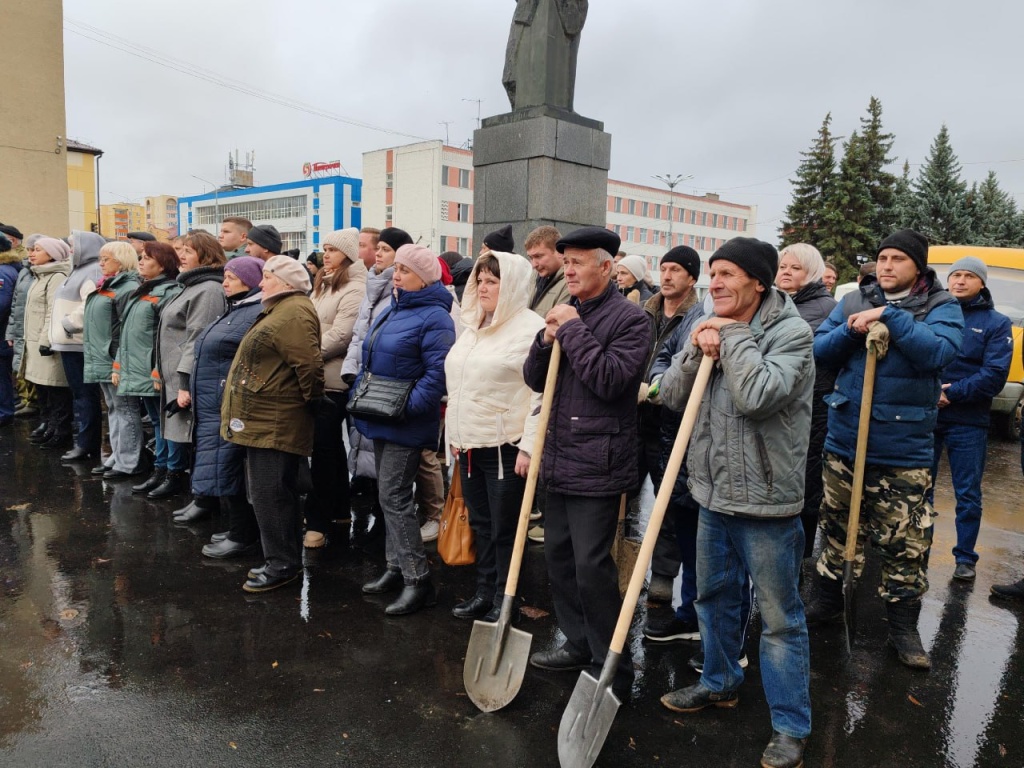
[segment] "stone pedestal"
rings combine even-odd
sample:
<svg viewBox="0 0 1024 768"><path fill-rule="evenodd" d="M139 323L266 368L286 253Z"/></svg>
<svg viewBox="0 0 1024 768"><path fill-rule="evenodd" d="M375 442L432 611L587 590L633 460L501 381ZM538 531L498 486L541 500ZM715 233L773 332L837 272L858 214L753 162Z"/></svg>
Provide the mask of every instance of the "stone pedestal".
<svg viewBox="0 0 1024 768"><path fill-rule="evenodd" d="M543 106L523 109L485 119L481 128L475 131L473 148L475 174L473 244L475 257L486 234L508 224L512 225L517 252L525 255L524 242L529 232L540 225L554 225L564 234L580 226L605 226L607 214L607 185L610 160L611 136L603 131L603 124L555 107Z"/></svg>

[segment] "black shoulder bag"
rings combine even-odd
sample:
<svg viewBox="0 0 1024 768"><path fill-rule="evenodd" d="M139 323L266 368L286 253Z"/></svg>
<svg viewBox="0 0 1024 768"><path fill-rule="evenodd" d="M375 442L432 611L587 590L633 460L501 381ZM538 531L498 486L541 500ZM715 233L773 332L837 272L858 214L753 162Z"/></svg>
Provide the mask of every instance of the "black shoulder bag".
<svg viewBox="0 0 1024 768"><path fill-rule="evenodd" d="M367 359L359 383L349 401L348 413L355 418L378 422L396 422L402 419L409 397L415 381L398 379L372 374L370 368L373 346L388 317L382 316L371 336L367 352Z"/></svg>

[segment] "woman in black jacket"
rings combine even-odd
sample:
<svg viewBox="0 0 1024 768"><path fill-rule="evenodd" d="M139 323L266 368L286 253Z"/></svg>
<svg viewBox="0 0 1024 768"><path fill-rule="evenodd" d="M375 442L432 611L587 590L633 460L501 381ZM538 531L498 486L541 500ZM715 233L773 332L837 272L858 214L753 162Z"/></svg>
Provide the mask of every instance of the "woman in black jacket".
<svg viewBox="0 0 1024 768"><path fill-rule="evenodd" d="M789 294L802 318L810 325L812 332L825 320L837 303L823 282L824 261L819 251L812 244L798 243L782 249L775 283L777 288ZM804 507L801 514L805 535L804 558L810 557L813 551L820 507L823 494L822 467L823 448L827 430L828 408L822 398L833 389L836 371L816 365L810 441L806 463Z"/></svg>

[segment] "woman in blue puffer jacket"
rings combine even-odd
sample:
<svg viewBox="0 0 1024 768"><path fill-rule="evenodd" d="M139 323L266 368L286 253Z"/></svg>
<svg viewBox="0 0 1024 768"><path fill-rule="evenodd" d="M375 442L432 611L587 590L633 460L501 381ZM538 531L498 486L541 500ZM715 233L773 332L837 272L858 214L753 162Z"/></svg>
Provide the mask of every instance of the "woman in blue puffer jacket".
<svg viewBox="0 0 1024 768"><path fill-rule="evenodd" d="M424 246L410 244L399 247L395 258L394 293L390 308L381 314L362 343L362 371L351 391L358 392L362 378L369 374L415 382L401 419L396 423L372 422L355 418L356 429L373 442L380 503L385 517L387 569L379 578L362 586L365 594L380 594L403 588L398 598L385 609L389 615L407 615L436 602L413 500L413 485L423 448L436 447L440 426L441 402L446 390L444 361L455 340L454 324L449 314L453 297L440 282L441 270L437 255Z"/></svg>
<svg viewBox="0 0 1024 768"><path fill-rule="evenodd" d="M255 551L260 534L253 509L247 500L244 473L245 447L225 441L220 435L222 398L227 375L242 338L258 318L263 308L260 286L264 261L248 256L233 259L225 264L223 286L228 310L200 334L195 344L195 358L190 384L193 413L194 464L191 476L191 486L195 499L223 500L229 516L229 530L213 534L209 543L201 549L205 557L221 559L240 557ZM175 523L188 523L206 516L206 507L194 501L175 517Z"/></svg>

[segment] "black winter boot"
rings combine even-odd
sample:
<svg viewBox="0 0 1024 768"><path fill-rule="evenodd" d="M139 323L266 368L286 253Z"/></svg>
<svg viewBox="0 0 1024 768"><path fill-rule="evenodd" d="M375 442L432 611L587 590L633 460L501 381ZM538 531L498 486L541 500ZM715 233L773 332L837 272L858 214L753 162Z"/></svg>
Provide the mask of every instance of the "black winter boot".
<svg viewBox="0 0 1024 768"><path fill-rule="evenodd" d="M382 594L393 591L397 591L404 583L401 571L398 569L387 568L381 576L370 582L365 583L362 587L363 594Z"/></svg>
<svg viewBox="0 0 1024 768"><path fill-rule="evenodd" d="M406 584L397 599L385 608L385 613L392 616L405 615L419 611L423 608L435 605L437 601L435 589L429 577L415 584Z"/></svg>
<svg viewBox="0 0 1024 768"><path fill-rule="evenodd" d="M40 443L45 440L44 436L48 430L48 425L46 421L43 421L30 433L29 438L30 442L36 443Z"/></svg>
<svg viewBox="0 0 1024 768"><path fill-rule="evenodd" d="M132 486L132 494L142 494L147 493L162 484L166 478L167 470L161 467L155 467L152 472L146 480L139 484Z"/></svg>
<svg viewBox="0 0 1024 768"><path fill-rule="evenodd" d="M185 481L186 474L181 471L168 471L162 483L148 492L147 498L152 499L161 499L181 493L187 489L187 484Z"/></svg>
<svg viewBox="0 0 1024 768"><path fill-rule="evenodd" d="M841 580L828 578L819 574L817 580L817 587L811 601L805 608L805 618L807 627L819 626L837 621L843 618L844 603Z"/></svg>
<svg viewBox="0 0 1024 768"><path fill-rule="evenodd" d="M930 659L923 647L917 626L921 607L920 598L886 603L889 626L888 642L895 648L901 663L911 668L928 670L931 666Z"/></svg>

